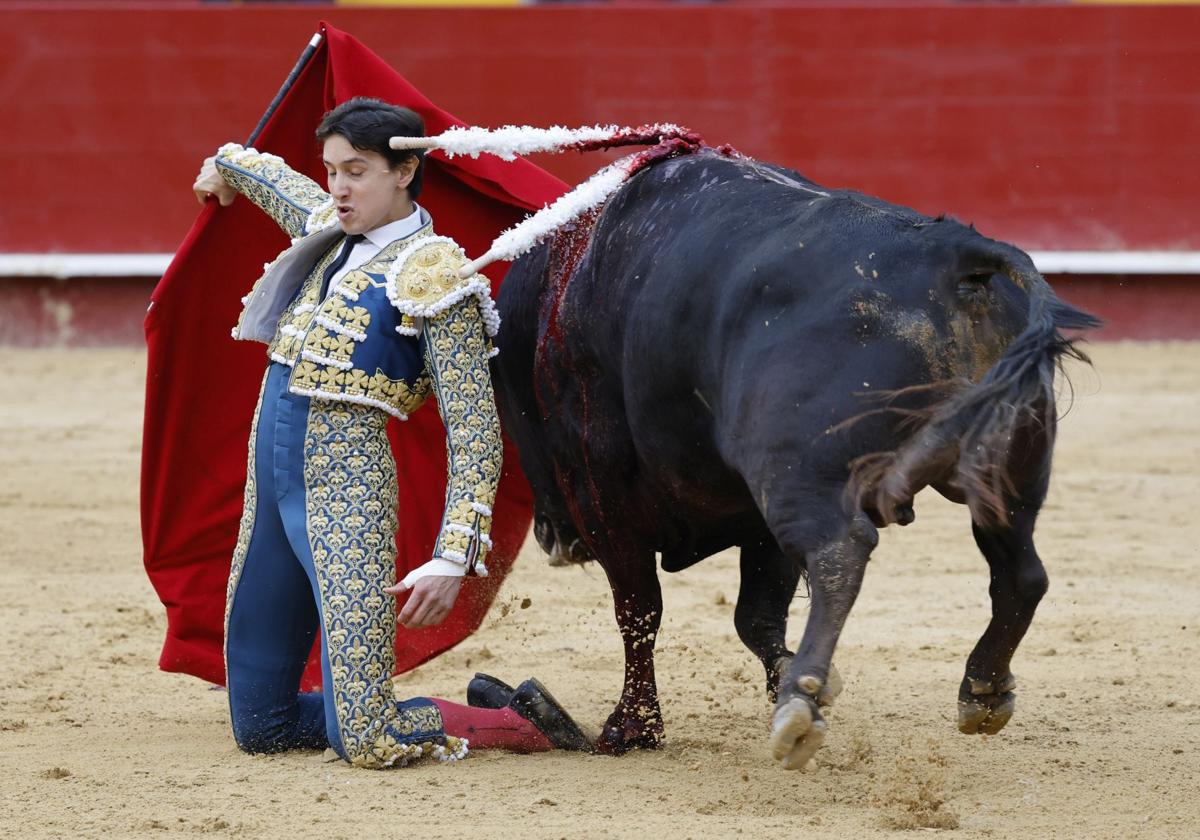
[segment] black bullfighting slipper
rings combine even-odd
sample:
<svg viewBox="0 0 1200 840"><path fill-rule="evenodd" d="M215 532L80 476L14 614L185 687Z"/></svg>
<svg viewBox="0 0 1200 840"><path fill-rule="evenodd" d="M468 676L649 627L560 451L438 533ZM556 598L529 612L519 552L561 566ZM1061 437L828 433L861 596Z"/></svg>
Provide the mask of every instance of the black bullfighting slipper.
<svg viewBox="0 0 1200 840"><path fill-rule="evenodd" d="M467 687L467 702L469 706L479 708L498 709L508 706L515 690L511 686L496 678L486 674L477 672Z"/></svg>
<svg viewBox="0 0 1200 840"><path fill-rule="evenodd" d="M594 744L584 733L578 725L538 680L531 678L518 686L507 705L520 715L534 724L556 749L590 752L594 751Z"/></svg>

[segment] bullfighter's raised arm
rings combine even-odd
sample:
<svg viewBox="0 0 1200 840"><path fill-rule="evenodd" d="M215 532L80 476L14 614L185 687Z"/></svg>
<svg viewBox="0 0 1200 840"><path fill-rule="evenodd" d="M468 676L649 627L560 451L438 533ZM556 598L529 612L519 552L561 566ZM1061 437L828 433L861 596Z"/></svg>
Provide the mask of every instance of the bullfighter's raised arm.
<svg viewBox="0 0 1200 840"><path fill-rule="evenodd" d="M336 209L328 193L310 178L290 168L281 157L232 143L221 147L212 162L223 181L250 200L270 216L290 237L297 238L325 226L335 218Z"/></svg>
<svg viewBox="0 0 1200 840"><path fill-rule="evenodd" d="M501 467L503 448L488 361L492 353L490 337L499 325L486 278L476 275L462 281L457 272L468 260L452 239L434 236L413 244L410 254L398 256L394 273L388 276L389 296L404 315L401 330L419 334L441 415L446 426L448 476L445 509L433 561L409 574L405 584L427 574L487 574L483 561L491 545L490 533L493 509Z"/></svg>

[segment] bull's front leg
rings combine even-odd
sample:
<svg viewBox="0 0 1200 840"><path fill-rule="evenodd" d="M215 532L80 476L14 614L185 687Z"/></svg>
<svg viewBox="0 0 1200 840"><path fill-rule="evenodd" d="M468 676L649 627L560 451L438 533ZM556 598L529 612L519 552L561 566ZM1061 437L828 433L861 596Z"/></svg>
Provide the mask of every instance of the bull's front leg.
<svg viewBox="0 0 1200 840"><path fill-rule="evenodd" d="M779 685L788 673L793 657L785 642L789 608L794 597L803 569L801 558L789 558L780 550L773 537L768 536L761 541L744 545L741 550L740 569L740 589L734 616L735 627L742 642L763 664L766 675L766 692L771 703L777 702ZM822 706L831 704L842 689L842 680L831 663L829 677L818 699Z"/></svg>
<svg viewBox="0 0 1200 840"><path fill-rule="evenodd" d="M793 657L785 640L789 606L795 594L802 566L795 558L789 558L780 551L773 538L768 537L757 543L743 545L740 558L740 589L733 620L739 637L748 649L760 659L766 672L766 691L772 703L776 700L780 680L786 673Z"/></svg>
<svg viewBox="0 0 1200 840"><path fill-rule="evenodd" d="M596 746L600 753L620 754L636 748L656 748L662 743L664 730L654 673L654 647L662 616L661 590L652 553L641 551L607 559L604 564L613 594L615 613L624 644L625 666L623 691L617 706L607 720Z"/></svg>
<svg viewBox="0 0 1200 840"><path fill-rule="evenodd" d="M785 533L780 541L786 552L803 551L807 562L811 597L810 612L802 642L780 687L772 724L770 743L773 755L787 769L803 769L823 742L827 724L818 709L829 695L836 673L832 671L831 659L845 622L859 591L869 557L878 540L878 532L864 514L857 514L840 529L836 529L835 521L815 522L814 533ZM841 530L838 536L822 539L820 533Z"/></svg>

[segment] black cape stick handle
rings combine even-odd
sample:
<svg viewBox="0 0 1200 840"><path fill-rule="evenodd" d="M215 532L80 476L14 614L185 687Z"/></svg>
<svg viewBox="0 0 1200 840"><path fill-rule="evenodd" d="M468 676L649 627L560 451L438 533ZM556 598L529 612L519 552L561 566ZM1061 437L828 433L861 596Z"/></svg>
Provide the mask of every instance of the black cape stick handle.
<svg viewBox="0 0 1200 840"><path fill-rule="evenodd" d="M262 116L245 144L248 147L254 145L259 135L282 101L295 82L301 72L313 55L324 37L319 31L311 39L302 52L298 60Z"/></svg>

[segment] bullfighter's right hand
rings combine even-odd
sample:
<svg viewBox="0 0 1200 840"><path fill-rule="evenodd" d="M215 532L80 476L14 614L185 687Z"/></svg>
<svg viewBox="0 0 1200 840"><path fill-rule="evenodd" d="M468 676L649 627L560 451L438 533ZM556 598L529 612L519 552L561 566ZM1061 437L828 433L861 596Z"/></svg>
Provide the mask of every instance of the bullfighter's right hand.
<svg viewBox="0 0 1200 840"><path fill-rule="evenodd" d="M193 191L198 201L203 204L211 197L216 197L222 207L231 205L237 193L233 186L226 182L215 165L215 157L208 157L204 161L197 177L193 185Z"/></svg>
<svg viewBox="0 0 1200 840"><path fill-rule="evenodd" d="M399 623L409 629L413 629L438 625L448 617L457 597L463 580L462 576L430 575L418 579L413 585L407 601L398 616ZM400 582L383 590L399 597L406 589L404 582Z"/></svg>

